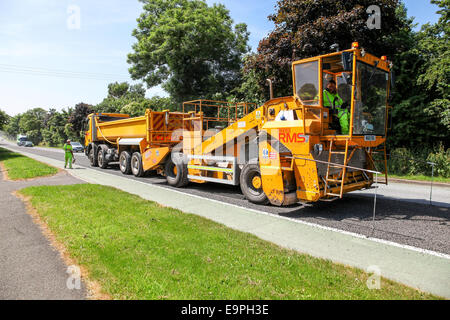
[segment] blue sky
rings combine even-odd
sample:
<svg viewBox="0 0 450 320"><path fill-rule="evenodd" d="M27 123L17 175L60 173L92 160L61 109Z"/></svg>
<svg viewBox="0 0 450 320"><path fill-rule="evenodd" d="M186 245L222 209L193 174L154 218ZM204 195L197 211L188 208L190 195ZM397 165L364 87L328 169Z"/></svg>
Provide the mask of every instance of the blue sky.
<svg viewBox="0 0 450 320"><path fill-rule="evenodd" d="M72 106L81 101L93 104L99 103L107 94L107 85L115 80L132 82L128 74L128 66L126 59L134 39L131 35L142 7L141 3L135 0L0 0L0 108L9 114L14 115L34 107L62 109ZM251 34L249 43L255 51L259 42L273 27L266 17L274 11L276 0L206 0L210 4L217 2L225 4L236 23L245 22ZM405 0L409 16L416 16L416 23L436 22L439 17L435 14L437 7L430 4L428 0ZM148 96L165 93L157 87L147 91ZM78 29L76 13L79 8L80 25ZM49 74L58 74L58 78Z"/></svg>

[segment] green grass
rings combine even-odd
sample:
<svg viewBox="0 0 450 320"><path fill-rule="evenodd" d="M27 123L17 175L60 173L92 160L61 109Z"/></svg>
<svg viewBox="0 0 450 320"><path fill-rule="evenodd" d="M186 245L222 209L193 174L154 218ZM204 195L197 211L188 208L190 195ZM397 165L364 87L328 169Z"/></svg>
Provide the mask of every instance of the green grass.
<svg viewBox="0 0 450 320"><path fill-rule="evenodd" d="M222 225L200 217L165 207L110 187L86 184L82 185L30 187L20 191L31 198L31 203L55 235L57 240L64 244L73 259L88 270L91 278L99 283L105 292L115 299L429 299L434 297L393 282L382 279L382 290L369 290L366 286L368 275L362 271L287 250L248 234L233 230Z"/></svg>
<svg viewBox="0 0 450 320"><path fill-rule="evenodd" d="M417 175L405 175L401 176L399 175L395 175L389 174L389 178L402 179L420 181L427 181L431 182L432 178L431 176ZM449 183L450 183L450 178L438 177L434 177L433 180L434 182Z"/></svg>
<svg viewBox="0 0 450 320"><path fill-rule="evenodd" d="M24 156L18 153L13 152L3 148L0 148L0 161L4 166L7 171L8 176L11 180L26 179L56 174L58 171L57 169L35 160Z"/></svg>

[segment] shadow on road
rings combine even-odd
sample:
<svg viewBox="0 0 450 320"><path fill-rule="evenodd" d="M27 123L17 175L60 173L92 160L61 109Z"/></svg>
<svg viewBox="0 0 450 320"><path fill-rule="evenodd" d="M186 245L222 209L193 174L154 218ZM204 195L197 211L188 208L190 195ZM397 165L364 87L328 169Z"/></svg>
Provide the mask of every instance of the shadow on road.
<svg viewBox="0 0 450 320"><path fill-rule="evenodd" d="M4 161L9 159L22 157L22 155L15 153L3 148L0 148L0 161ZM1 143L0 146L2 145Z"/></svg>

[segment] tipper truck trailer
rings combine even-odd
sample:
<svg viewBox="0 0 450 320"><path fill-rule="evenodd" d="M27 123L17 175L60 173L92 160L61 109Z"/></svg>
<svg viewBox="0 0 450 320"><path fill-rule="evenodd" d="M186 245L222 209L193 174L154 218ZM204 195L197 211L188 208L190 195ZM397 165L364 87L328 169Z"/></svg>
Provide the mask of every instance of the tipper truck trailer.
<svg viewBox="0 0 450 320"><path fill-rule="evenodd" d="M181 142L183 129L192 130L189 126L191 122L183 120L188 117L192 117L190 113L184 113L164 111L153 111L147 109L144 116L132 118L125 114L99 113L90 114L86 119L85 144L85 153L89 158L91 166L96 167L107 168L109 163L118 161L120 169L123 174L133 174L138 177L143 176L146 171L157 170L163 172L162 161L170 152L173 146Z"/></svg>
<svg viewBox="0 0 450 320"><path fill-rule="evenodd" d="M86 151L93 165L105 166L103 159L119 161L122 172L141 175L148 170L156 170L167 178L169 185L183 188L189 183L218 183L239 186L247 199L253 203L280 206L290 205L300 201L315 202L323 199L342 198L345 193L372 187L375 179L375 172L382 171L387 185L387 162L385 145L388 131L389 102L392 64L384 57L379 58L369 54L355 42L351 49L297 61L292 64L293 84L293 96L274 98L257 108L245 103L239 104L206 100L184 102L182 112L176 113L170 112L156 113L147 109L145 117L129 118L125 115L102 115L109 118L101 121L101 115L89 115L90 130L86 132ZM162 134L149 124L159 117L163 120L165 137L158 142L154 135ZM332 82L336 84L339 99L332 102L326 88ZM375 154L381 155L383 159L376 159Z"/></svg>

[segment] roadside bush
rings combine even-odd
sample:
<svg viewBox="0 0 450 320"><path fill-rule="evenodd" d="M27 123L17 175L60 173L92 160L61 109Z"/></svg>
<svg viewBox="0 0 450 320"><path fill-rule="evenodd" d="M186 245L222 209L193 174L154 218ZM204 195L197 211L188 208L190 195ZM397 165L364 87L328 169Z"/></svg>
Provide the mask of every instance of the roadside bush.
<svg viewBox="0 0 450 320"><path fill-rule="evenodd" d="M404 148L398 148L391 150L388 162L388 167L389 173L396 175L420 175L431 176L432 170L432 166L427 162L432 162L436 163L434 175L446 178L450 178L450 149L446 150L442 144L438 148L434 149L422 148L423 149L412 150Z"/></svg>
<svg viewBox="0 0 450 320"><path fill-rule="evenodd" d="M443 177L448 178L450 177L450 149L445 150L443 146L441 144L437 152L429 154L427 161L436 163L435 170L435 175Z"/></svg>

